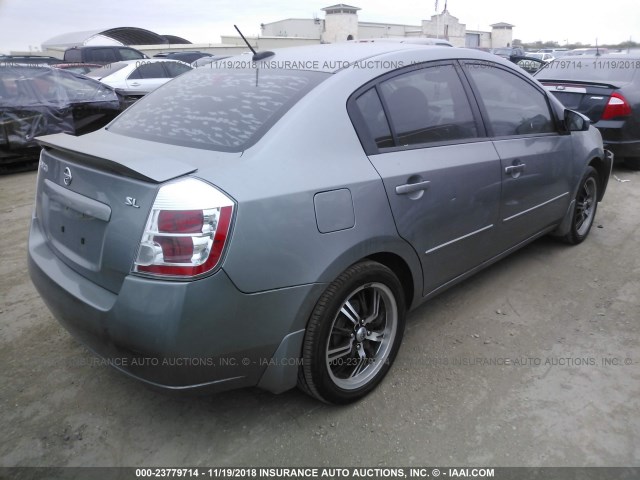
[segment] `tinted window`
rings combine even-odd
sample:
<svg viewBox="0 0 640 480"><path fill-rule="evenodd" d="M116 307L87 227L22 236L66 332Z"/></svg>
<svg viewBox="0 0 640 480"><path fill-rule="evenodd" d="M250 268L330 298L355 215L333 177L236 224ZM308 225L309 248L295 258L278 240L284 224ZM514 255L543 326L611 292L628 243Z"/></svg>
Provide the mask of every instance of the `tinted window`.
<svg viewBox="0 0 640 480"><path fill-rule="evenodd" d="M164 78L168 78L168 75L163 66L161 62L145 63L141 62L142 64L130 75L129 75L128 79L147 79Z"/></svg>
<svg viewBox="0 0 640 480"><path fill-rule="evenodd" d="M122 48L118 49L121 59L122 60L132 60L141 59L145 57L140 53L132 49Z"/></svg>
<svg viewBox="0 0 640 480"><path fill-rule="evenodd" d="M175 62L165 62L164 65L168 72L169 77L173 78L184 73L192 69L187 65Z"/></svg>
<svg viewBox="0 0 640 480"><path fill-rule="evenodd" d="M356 101L356 106L363 119L365 128L368 130L369 137L375 142L378 148L390 147L394 146L392 135L380 100L375 88L371 88L366 92L358 97Z"/></svg>
<svg viewBox="0 0 640 480"><path fill-rule="evenodd" d="M159 142L220 151L241 151L254 143L283 115L301 98L330 74L298 70L284 71L229 70L204 68L192 71L167 84L161 89L137 102L115 121L109 129L115 133Z"/></svg>
<svg viewBox="0 0 640 480"><path fill-rule="evenodd" d="M64 60L68 62L74 63L83 61L82 60L81 54L80 50L76 49L72 49L72 50L65 51L64 56Z"/></svg>
<svg viewBox="0 0 640 480"><path fill-rule="evenodd" d="M447 65L420 69L395 77L380 84L380 91L385 102L396 137L397 146L421 144L429 142L451 141L477 137L478 133L472 112L460 80L453 66Z"/></svg>
<svg viewBox="0 0 640 480"><path fill-rule="evenodd" d="M114 52L111 48L101 48L99 49L94 49L86 51L86 61L90 62L105 63L110 63L119 60L116 56Z"/></svg>
<svg viewBox="0 0 640 480"><path fill-rule="evenodd" d="M554 125L546 99L545 95L523 79L492 64L469 64L465 66L467 72L473 81L480 95L479 101L485 106L489 122L495 136L503 136L547 133L555 131Z"/></svg>

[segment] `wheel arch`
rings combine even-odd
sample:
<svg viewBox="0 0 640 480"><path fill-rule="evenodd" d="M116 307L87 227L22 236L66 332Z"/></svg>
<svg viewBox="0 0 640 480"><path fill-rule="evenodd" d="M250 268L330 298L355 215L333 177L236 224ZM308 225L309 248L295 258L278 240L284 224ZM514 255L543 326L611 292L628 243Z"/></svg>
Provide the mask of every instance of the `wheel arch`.
<svg viewBox="0 0 640 480"><path fill-rule="evenodd" d="M330 283L351 266L364 260L372 260L382 264L391 269L400 281L404 291L407 311L416 305L421 297L423 276L420 261L414 249L406 242L398 237L385 236L372 239L353 245L332 261L323 272L320 278L321 283Z"/></svg>
<svg viewBox="0 0 640 480"><path fill-rule="evenodd" d="M415 284L411 270L405 260L400 256L394 253L386 252L380 252L368 256L367 259L380 263L393 271L400 281L403 288L407 309L410 309L415 298Z"/></svg>

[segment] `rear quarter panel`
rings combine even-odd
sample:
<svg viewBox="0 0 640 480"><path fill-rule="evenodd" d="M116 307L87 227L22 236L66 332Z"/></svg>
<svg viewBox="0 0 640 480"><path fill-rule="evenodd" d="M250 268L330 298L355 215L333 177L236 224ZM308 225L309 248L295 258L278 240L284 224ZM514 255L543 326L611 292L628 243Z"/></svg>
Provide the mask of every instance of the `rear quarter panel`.
<svg viewBox="0 0 640 480"><path fill-rule="evenodd" d="M245 151L235 168L202 168L196 174L226 190L238 203L234 228L223 267L237 287L245 293L311 283L329 283L350 265L374 253L389 252L402 257L411 270L416 291L421 291L421 276L418 259L413 249L399 238L381 179L367 158L347 114L346 103L349 96L364 80L347 75L336 75L324 81L287 113L256 145ZM352 227L328 233L320 233L314 207L314 196L318 193L347 189L351 196L355 220ZM367 72L360 76L369 77L372 72Z"/></svg>

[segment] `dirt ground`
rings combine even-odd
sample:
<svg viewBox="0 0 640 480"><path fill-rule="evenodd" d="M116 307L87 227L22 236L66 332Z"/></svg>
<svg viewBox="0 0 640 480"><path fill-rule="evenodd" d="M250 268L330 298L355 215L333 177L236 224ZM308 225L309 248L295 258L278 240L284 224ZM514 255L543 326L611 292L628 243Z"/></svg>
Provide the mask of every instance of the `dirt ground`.
<svg viewBox="0 0 640 480"><path fill-rule="evenodd" d="M409 316L404 342L395 365L380 387L362 402L346 407L329 407L294 390L278 396L256 390L234 391L207 398L177 398L157 393L105 366L92 364L93 357L51 317L29 280L26 263L26 241L34 194L35 172L0 176L0 431L0 466L402 466L425 465L472 466L640 466L640 173L617 168L613 171L624 183L612 179L588 240L574 248L545 237L423 306Z"/></svg>

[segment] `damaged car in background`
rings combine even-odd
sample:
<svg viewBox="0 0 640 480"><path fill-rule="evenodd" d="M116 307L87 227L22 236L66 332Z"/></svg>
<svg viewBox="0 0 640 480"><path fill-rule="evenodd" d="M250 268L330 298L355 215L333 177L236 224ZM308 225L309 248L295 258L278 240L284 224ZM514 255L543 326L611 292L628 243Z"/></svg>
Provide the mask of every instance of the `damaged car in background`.
<svg viewBox="0 0 640 480"><path fill-rule="evenodd" d="M20 165L38 158L40 147L34 138L43 135L65 132L74 135L79 135L93 131L104 126L112 120L132 102L119 94L112 88L82 75L46 66L8 64L0 66L0 166L6 170L12 165Z"/></svg>

